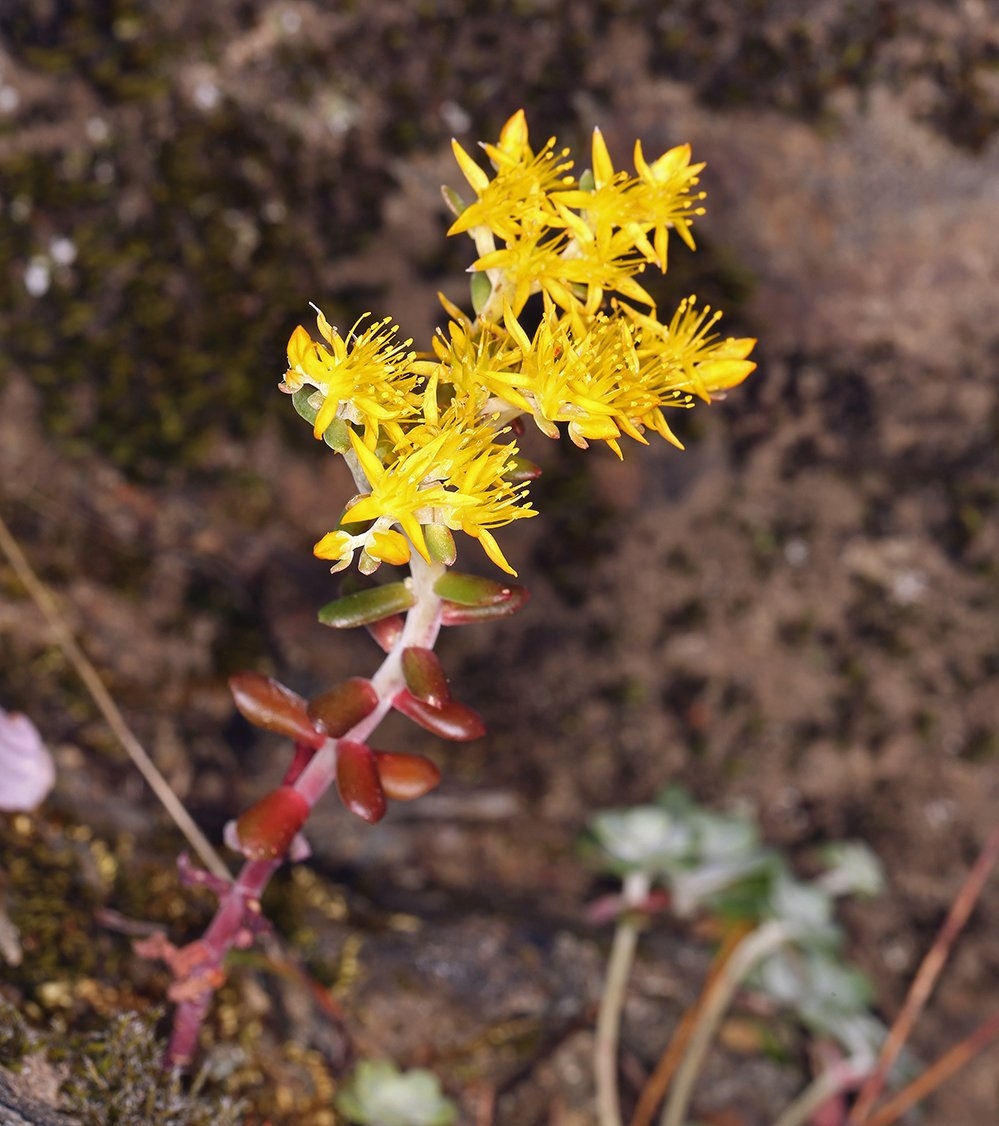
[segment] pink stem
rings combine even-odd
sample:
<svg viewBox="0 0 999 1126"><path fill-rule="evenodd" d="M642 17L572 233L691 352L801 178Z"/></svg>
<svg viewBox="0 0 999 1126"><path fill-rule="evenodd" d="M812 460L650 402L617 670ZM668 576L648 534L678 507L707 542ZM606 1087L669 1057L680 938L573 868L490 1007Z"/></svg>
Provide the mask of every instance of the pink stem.
<svg viewBox="0 0 999 1126"><path fill-rule="evenodd" d="M284 859L246 861L236 880L220 893L218 908L203 937L184 950L190 950L195 964L185 973L179 974L175 989L177 1004L165 1063L169 1068L184 1068L194 1058L200 1029L222 977L224 961L231 947L247 944L260 919L260 901L267 884ZM445 567L426 563L416 555L410 565L416 602L407 614L404 631L371 680L378 695L377 708L342 738L363 743L391 708L391 701L405 686L401 668L401 653L408 645L432 649L440 629L442 603L432 588ZM330 738L303 767L293 783L312 809L335 780L338 741Z"/></svg>

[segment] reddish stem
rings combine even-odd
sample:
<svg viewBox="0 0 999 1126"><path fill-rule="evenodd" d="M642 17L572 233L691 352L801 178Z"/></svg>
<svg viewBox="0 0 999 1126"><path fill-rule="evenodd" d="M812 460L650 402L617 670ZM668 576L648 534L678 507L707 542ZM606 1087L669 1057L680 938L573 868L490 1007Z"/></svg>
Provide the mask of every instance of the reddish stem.
<svg viewBox="0 0 999 1126"><path fill-rule="evenodd" d="M203 938L183 949L196 953L185 970L176 974L172 993L177 1002L165 1064L171 1068L182 1068L191 1062L196 1050L199 1031L223 974L224 961L230 949L246 944L260 927L260 900L269 881L284 859L246 861L235 881L221 891L218 908ZM444 567L428 565L415 556L411 568L416 604L408 611L404 630L370 682L378 697L378 705L343 737L363 744L385 715L405 683L401 668L401 652L408 646L433 647L441 625L441 602L431 589ZM295 789L305 798L311 810L336 778L337 740L329 739L305 762L305 755L297 752L289 772Z"/></svg>

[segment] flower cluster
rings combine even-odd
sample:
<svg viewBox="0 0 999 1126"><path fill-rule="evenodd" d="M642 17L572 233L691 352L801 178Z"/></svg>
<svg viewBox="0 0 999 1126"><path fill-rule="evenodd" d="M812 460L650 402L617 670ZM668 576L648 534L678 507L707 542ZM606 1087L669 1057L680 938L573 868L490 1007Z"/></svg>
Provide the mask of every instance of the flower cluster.
<svg viewBox="0 0 999 1126"><path fill-rule="evenodd" d="M334 529L317 542L315 553L341 570L359 553L360 571L371 574L381 563L405 564L414 548L424 559L449 564L454 560L454 530L476 538L496 566L514 575L491 530L535 514L526 493L537 469L522 459L512 435L523 415L553 439L563 425L574 444L604 441L620 457L622 435L643 443L649 430L680 446L666 419L665 408L686 408L740 383L754 368L751 338L720 338L713 330L720 315L689 296L666 322L638 278L649 264L665 271L670 230L692 248L691 222L703 212L704 193L696 190L701 164L691 164L689 145L674 147L649 164L636 143L633 174L615 170L599 129L592 138L591 169L575 180L571 156L551 139L535 154L522 110L505 123L497 143L482 146L494 170L491 176L455 141L455 157L476 198L467 205L456 192L444 192L456 216L449 233L470 235L479 255L471 267L474 320L442 297L450 322L434 339L432 353L417 355L387 319L362 328L363 318L344 337L318 313L319 343L300 325L288 344L289 367L282 385L321 438L347 459L359 489ZM540 303L532 334L520 322L532 297Z"/></svg>

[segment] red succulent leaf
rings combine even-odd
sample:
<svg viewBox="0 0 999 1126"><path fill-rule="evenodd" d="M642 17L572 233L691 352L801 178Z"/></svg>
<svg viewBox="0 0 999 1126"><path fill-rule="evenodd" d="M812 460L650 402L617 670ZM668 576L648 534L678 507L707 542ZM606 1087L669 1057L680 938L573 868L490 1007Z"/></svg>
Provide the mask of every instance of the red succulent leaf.
<svg viewBox="0 0 999 1126"><path fill-rule="evenodd" d="M470 741L480 737L486 732L485 724L479 715L470 708L451 699L442 708L435 708L413 696L409 691L403 690L393 698L393 707L398 711L441 738L457 741Z"/></svg>
<svg viewBox="0 0 999 1126"><path fill-rule="evenodd" d="M322 724L326 732L333 737L340 737L348 732L375 709L378 703L378 695L370 680L359 677L352 677L308 701L308 713L312 720Z"/></svg>
<svg viewBox="0 0 999 1126"><path fill-rule="evenodd" d="M402 753L375 751L375 758L382 785L387 797L400 801L409 801L423 796L439 784L441 775L438 767L430 760L422 756Z"/></svg>
<svg viewBox="0 0 999 1126"><path fill-rule="evenodd" d="M284 856L295 837L308 816L310 807L305 797L291 786L280 786L245 811L236 822L236 836L243 855L252 860L269 860Z"/></svg>
<svg viewBox="0 0 999 1126"><path fill-rule="evenodd" d="M276 680L252 671L245 671L231 676L228 683L238 710L251 723L261 728L281 734L316 749L324 743L325 736L308 716L305 700Z"/></svg>
<svg viewBox="0 0 999 1126"><path fill-rule="evenodd" d="M436 708L440 708L448 702L450 695L447 678L437 656L431 649L419 647L407 647L402 651L401 665L407 687L413 696Z"/></svg>
<svg viewBox="0 0 999 1126"><path fill-rule="evenodd" d="M343 804L353 813L371 824L379 821L386 812L387 804L374 752L365 744L348 740L339 740L337 747L337 762L336 771L337 785Z"/></svg>
<svg viewBox="0 0 999 1126"><path fill-rule="evenodd" d="M528 599L529 591L523 586L511 585L506 588L508 596L505 600L479 605L470 605L444 600L442 604L441 623L446 626L455 626L493 620L511 615L521 609Z"/></svg>
<svg viewBox="0 0 999 1126"><path fill-rule="evenodd" d="M293 758L286 771L282 784L290 786L294 784L305 768L315 755L317 748L301 743L296 743Z"/></svg>
<svg viewBox="0 0 999 1126"><path fill-rule="evenodd" d="M366 627L369 633L383 651L387 653L395 646L402 634L406 620L400 615L396 614L370 623Z"/></svg>

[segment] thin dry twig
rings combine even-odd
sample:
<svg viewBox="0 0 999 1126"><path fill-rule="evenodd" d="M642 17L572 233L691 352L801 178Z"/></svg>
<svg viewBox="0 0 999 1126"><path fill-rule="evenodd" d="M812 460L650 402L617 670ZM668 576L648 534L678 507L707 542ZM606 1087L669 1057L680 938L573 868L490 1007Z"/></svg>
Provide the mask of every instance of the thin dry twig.
<svg viewBox="0 0 999 1126"><path fill-rule="evenodd" d="M625 995L638 941L639 923L634 913L627 910L641 903L649 895L649 878L645 873L637 872L626 875L623 893L626 910L619 919L615 931L597 1018L594 1049L594 1060L598 1126L621 1126L621 1119L617 1075L618 1042Z"/></svg>
<svg viewBox="0 0 999 1126"><path fill-rule="evenodd" d="M232 875L221 857L201 831L130 728L94 667L73 636L52 593L37 575L4 521L0 516L0 546L20 581L47 621L61 650L84 684L109 727L170 816L205 865L212 873L228 882Z"/></svg>
<svg viewBox="0 0 999 1126"><path fill-rule="evenodd" d="M848 1126L871 1126L871 1111L883 1088L888 1074L928 999L947 960L954 942L967 921L999 856L999 829L993 831L953 902L947 917L915 976L902 1009L885 1039L876 1066L866 1081L849 1116Z"/></svg>
<svg viewBox="0 0 999 1126"><path fill-rule="evenodd" d="M677 1071L671 1087L669 1099L660 1117L660 1126L682 1126L698 1075L716 1029L742 981L767 957L790 939L788 928L778 920L768 920L740 940L732 953L711 985L699 1010L686 1053Z"/></svg>
<svg viewBox="0 0 999 1126"><path fill-rule="evenodd" d="M940 1057L918 1077L897 1093L867 1120L867 1126L889 1126L910 1108L919 1102L952 1076L999 1036L999 1013L995 1013L985 1021L967 1037Z"/></svg>

